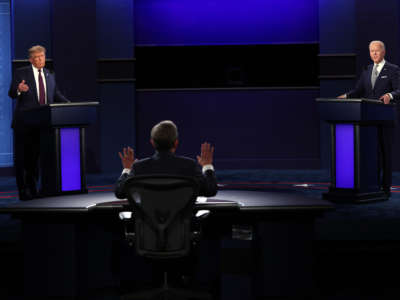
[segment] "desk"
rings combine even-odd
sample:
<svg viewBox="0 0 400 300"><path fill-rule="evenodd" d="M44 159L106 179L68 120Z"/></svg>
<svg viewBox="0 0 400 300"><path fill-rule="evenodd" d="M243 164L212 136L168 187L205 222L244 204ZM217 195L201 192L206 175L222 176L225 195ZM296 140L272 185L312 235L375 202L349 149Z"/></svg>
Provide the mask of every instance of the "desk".
<svg viewBox="0 0 400 300"><path fill-rule="evenodd" d="M212 211L208 225L214 231L219 233L219 228L238 224L252 226L253 238L249 241L234 240L229 232L221 231L220 247L222 253L234 253L245 243L252 263L248 277L239 276L234 263L240 264L240 257L235 257L229 261L222 255L221 299L235 299L240 295L244 298L293 295L301 293L309 293L312 288L312 248L314 220L325 211L333 208L330 203L320 199L310 198L295 192L269 192L224 190L219 192L216 196L196 205L197 209L208 209ZM73 299L87 295L93 290L99 289L110 284L114 279L106 263L111 255L113 241L122 237L122 225L118 219L118 212L124 210L125 203L115 198L112 193L91 193L38 199L32 201L0 206L0 213L9 213L22 220L22 234L24 250L25 292L31 296L49 296ZM246 295L235 291L239 286L243 287L243 280L249 283L245 287ZM242 284L231 284L236 280Z"/></svg>

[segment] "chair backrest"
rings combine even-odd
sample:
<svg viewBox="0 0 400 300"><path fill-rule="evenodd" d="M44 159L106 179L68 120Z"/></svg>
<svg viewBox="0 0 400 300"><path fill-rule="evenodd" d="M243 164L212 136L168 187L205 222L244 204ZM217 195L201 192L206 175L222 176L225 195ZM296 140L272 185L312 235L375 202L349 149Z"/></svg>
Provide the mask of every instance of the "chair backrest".
<svg viewBox="0 0 400 300"><path fill-rule="evenodd" d="M136 176L129 178L125 184L124 188L133 211L133 215L135 223L135 239L136 250L139 255L155 258L166 258L179 257L187 255L190 249L191 235L190 229L194 206L198 193L198 184L194 178L170 175L147 175L145 176Z"/></svg>

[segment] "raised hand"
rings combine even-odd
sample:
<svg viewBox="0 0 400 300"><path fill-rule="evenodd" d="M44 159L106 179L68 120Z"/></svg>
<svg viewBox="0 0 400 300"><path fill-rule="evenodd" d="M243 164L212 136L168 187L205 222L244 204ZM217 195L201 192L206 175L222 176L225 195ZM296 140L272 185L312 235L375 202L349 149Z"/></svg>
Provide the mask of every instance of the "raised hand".
<svg viewBox="0 0 400 300"><path fill-rule="evenodd" d="M133 164L135 160L134 155L134 150L130 147L124 147L122 153L120 152L118 153L122 164L124 169L131 169Z"/></svg>
<svg viewBox="0 0 400 300"><path fill-rule="evenodd" d="M206 142L201 145L201 152L200 156L197 156L198 163L202 166L210 164L212 164L213 160L214 147L209 144L209 143Z"/></svg>
<svg viewBox="0 0 400 300"><path fill-rule="evenodd" d="M21 92L27 92L29 90L29 86L25 83L25 80L23 80L19 83L18 87L18 91Z"/></svg>

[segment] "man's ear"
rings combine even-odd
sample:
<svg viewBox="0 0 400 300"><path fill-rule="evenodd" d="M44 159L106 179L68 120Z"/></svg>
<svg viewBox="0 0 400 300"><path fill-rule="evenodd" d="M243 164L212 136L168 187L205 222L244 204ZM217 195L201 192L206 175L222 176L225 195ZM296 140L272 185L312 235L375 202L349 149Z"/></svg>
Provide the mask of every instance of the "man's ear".
<svg viewBox="0 0 400 300"><path fill-rule="evenodd" d="M153 140L154 139L150 139L150 142L155 149L155 144Z"/></svg>
<svg viewBox="0 0 400 300"><path fill-rule="evenodd" d="M174 143L174 146L169 150L173 153L175 153L175 152L177 148L179 143L178 139L176 139Z"/></svg>

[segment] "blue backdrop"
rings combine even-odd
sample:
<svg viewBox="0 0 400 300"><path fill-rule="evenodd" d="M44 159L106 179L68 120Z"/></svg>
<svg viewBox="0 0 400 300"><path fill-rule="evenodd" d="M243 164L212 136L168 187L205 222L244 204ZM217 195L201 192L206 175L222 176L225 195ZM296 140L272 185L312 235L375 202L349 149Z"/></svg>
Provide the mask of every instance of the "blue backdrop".
<svg viewBox="0 0 400 300"><path fill-rule="evenodd" d="M46 49L46 58L53 58L52 39L52 23L51 18L53 1L49 0L37 0L33 1L29 0L13 0L12 3L13 27L13 41L14 59L27 59L27 50L31 47L38 44L44 46Z"/></svg>
<svg viewBox="0 0 400 300"><path fill-rule="evenodd" d="M136 0L135 4L136 14L136 45L208 45L231 44L259 44L282 43L308 43L318 41L318 0L213 0Z"/></svg>
<svg viewBox="0 0 400 300"><path fill-rule="evenodd" d="M12 109L12 102L8 95L8 89L11 79L11 38L10 15L10 2L7 0L0 0L0 167L11 166L13 163L12 156L13 148L12 131L10 127L11 123Z"/></svg>

